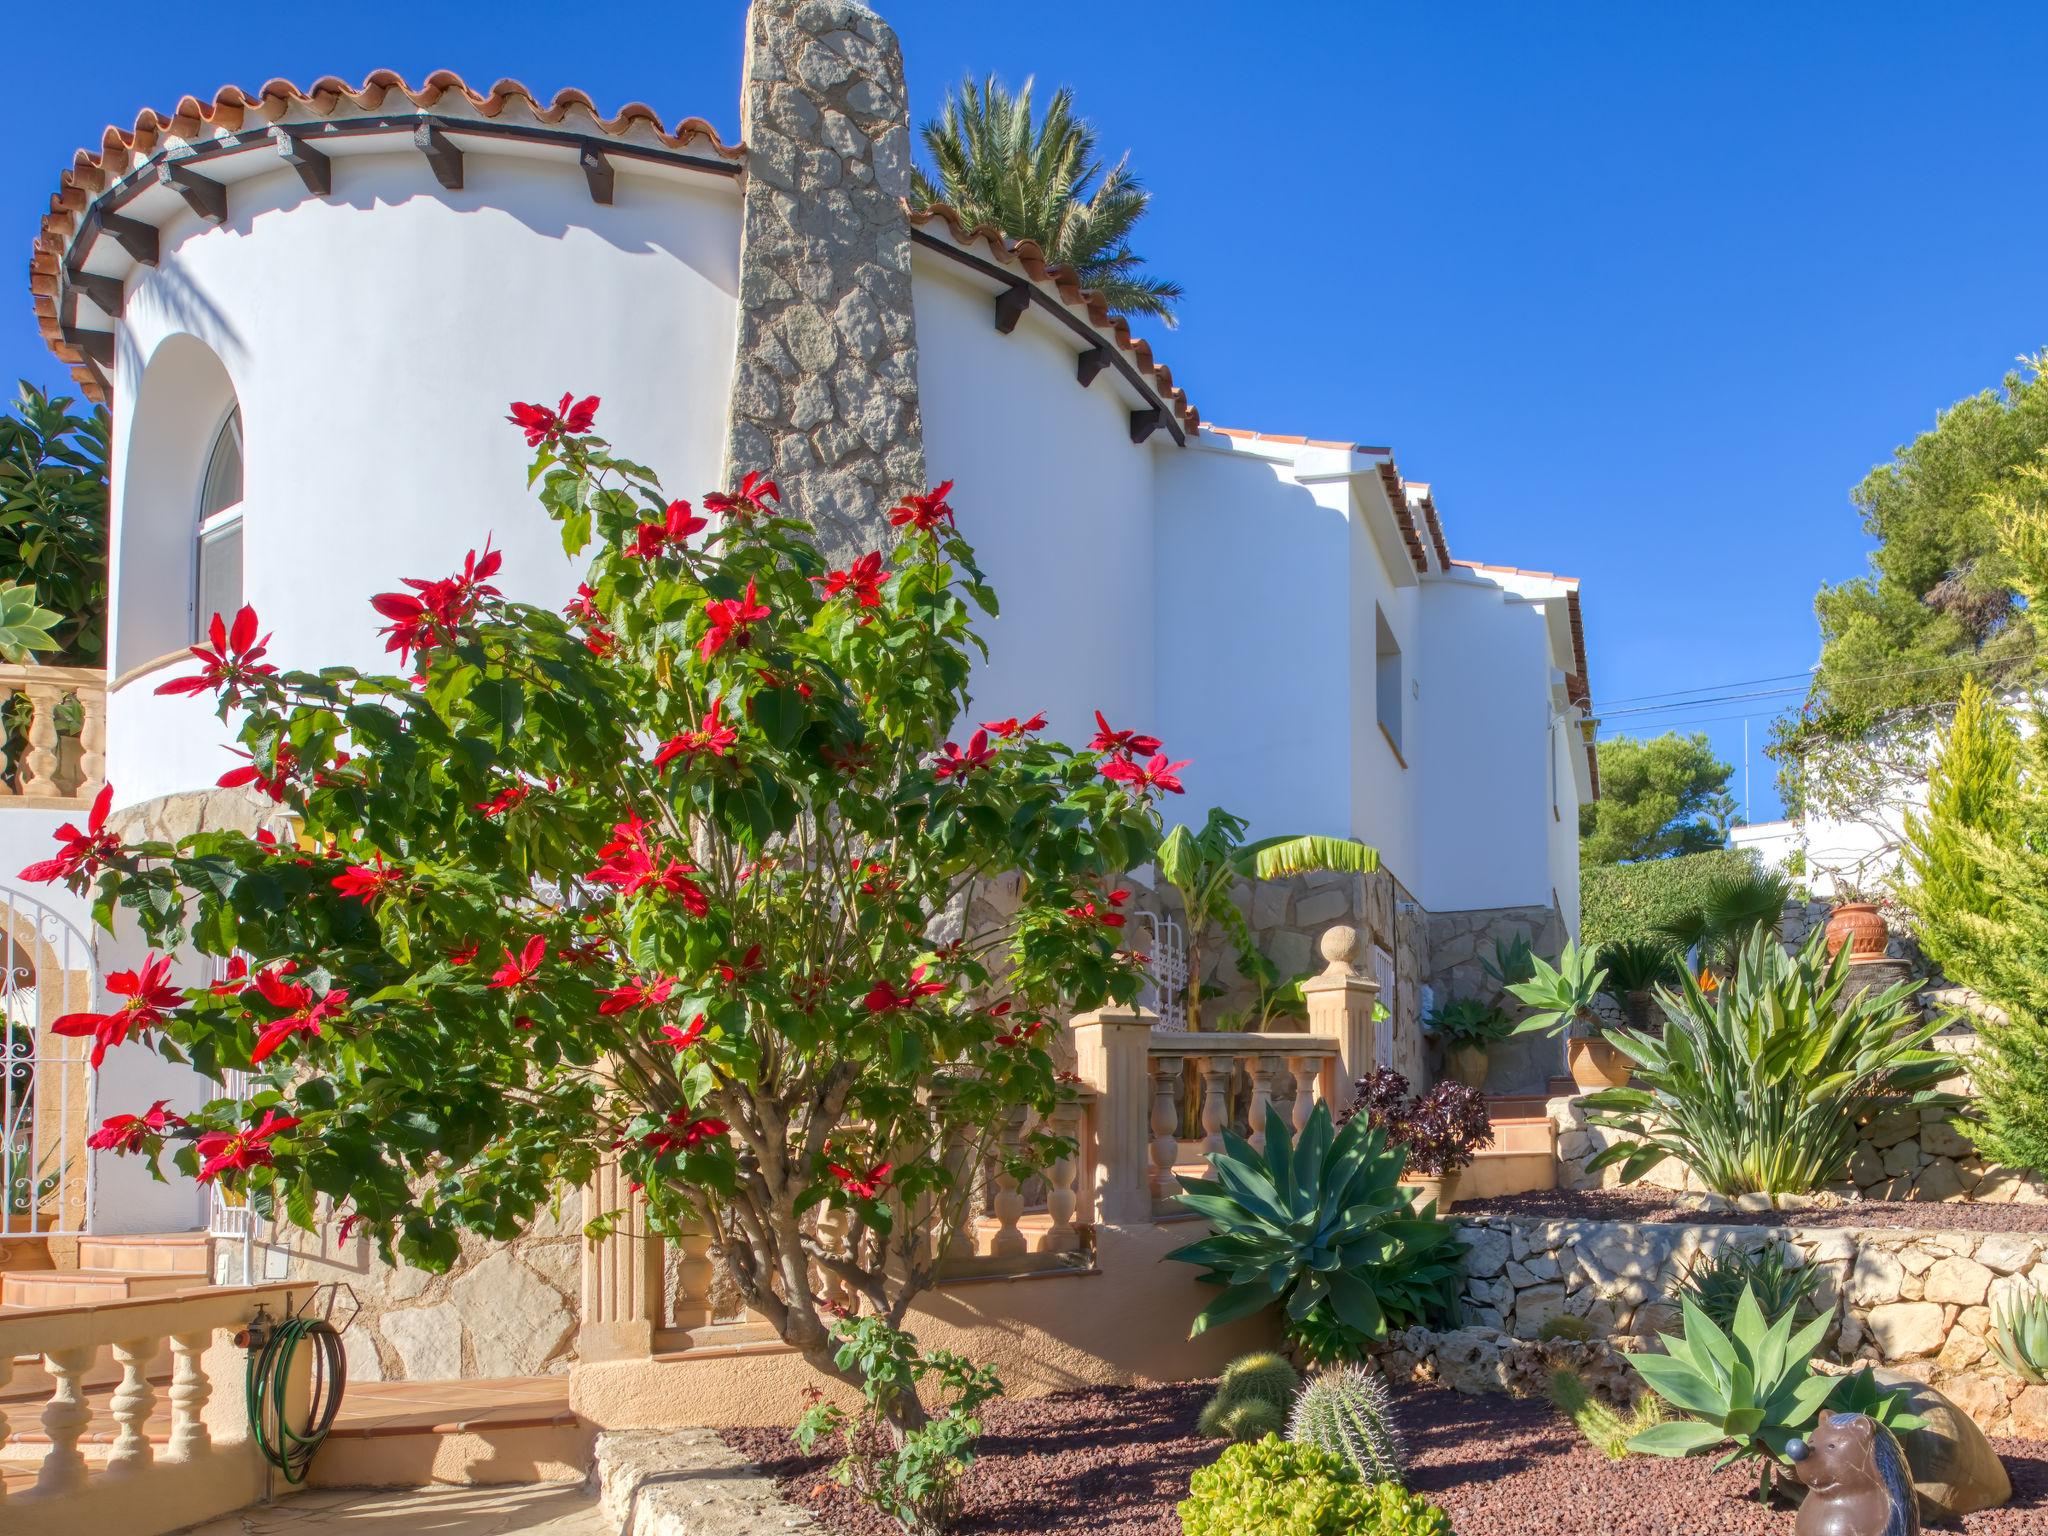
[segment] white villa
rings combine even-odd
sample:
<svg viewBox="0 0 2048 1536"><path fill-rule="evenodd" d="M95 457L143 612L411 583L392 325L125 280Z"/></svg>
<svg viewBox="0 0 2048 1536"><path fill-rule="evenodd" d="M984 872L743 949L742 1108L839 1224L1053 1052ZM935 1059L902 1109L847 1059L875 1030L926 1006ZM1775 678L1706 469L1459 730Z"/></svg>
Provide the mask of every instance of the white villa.
<svg viewBox="0 0 2048 1536"><path fill-rule="evenodd" d="M380 664L371 593L450 568L490 538L509 596L559 606L577 576L529 495L508 401L598 394L598 431L691 497L762 467L832 535L856 542L901 486L952 479L954 504L1003 603L976 704L999 715L1043 710L1067 740L1092 731L1093 710L1159 735L1189 767L1184 819L1221 804L1251 818L1253 831L1349 834L1381 850L1384 875L1252 892L1253 927L1284 970L1304 972L1333 925L1358 930L1357 964L1393 1012L1372 1053L1426 1078L1422 1008L1473 983L1481 941L1524 931L1553 946L1578 924L1577 811L1597 794L1580 592L1575 579L1468 558L1429 486L1405 478L1391 449L1210 425L1160 357L1032 245L905 205L909 109L886 27L806 39L789 78L750 51L742 145L637 104L608 115L575 89L540 98L511 81L478 90L449 74L232 88L138 115L62 167L33 252L33 299L50 345L112 415L112 601L109 675L60 679L91 707L81 741L47 723L0 821L6 871L47 854L50 830L109 781L119 825L164 830L253 821L260 809L214 781L235 762L205 701L156 695L212 612L254 604L280 665ZM349 1354L362 1376L529 1375L568 1370L591 1293L571 1220L510 1257L481 1247L456 1276L393 1283L360 1240L249 1232L253 1268L239 1270L246 1213L209 1211L203 1190L70 1147L80 1197L0 1220L0 1264L14 1305L142 1293L127 1250L79 1243L133 1233L197 1244L196 1272L254 1281L347 1276L367 1305ZM12 1127L7 1179L100 1114L219 1091L137 1049L115 1052L90 1086L30 1007L6 1014L11 1052L98 1102L93 1112ZM14 922L18 959L45 990L133 963L64 893L38 888ZM34 925L84 948L62 961L27 939ZM841 109L848 76L869 88L866 122ZM494 1340L470 1324L482 1312L520 1337ZM12 670L7 685L37 694L37 671Z"/></svg>

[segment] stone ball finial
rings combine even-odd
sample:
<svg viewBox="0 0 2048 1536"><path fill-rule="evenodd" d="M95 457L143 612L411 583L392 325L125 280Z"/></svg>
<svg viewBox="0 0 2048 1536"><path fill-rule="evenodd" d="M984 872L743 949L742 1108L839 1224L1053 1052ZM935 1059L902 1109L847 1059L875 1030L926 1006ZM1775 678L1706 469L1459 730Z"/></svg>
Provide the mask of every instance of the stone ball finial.
<svg viewBox="0 0 2048 1536"><path fill-rule="evenodd" d="M1359 947L1358 933L1354 927L1340 924L1326 929L1319 941L1320 952L1329 971L1349 971L1353 969Z"/></svg>

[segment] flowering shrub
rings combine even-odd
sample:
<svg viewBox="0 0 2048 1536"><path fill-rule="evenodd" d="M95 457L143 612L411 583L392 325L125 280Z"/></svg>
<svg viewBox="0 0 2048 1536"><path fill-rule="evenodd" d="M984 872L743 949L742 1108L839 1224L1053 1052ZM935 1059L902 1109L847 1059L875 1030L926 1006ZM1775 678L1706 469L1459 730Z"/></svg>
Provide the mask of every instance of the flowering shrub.
<svg viewBox="0 0 2048 1536"><path fill-rule="evenodd" d="M535 457L530 475L570 554L595 553L564 613L508 601L494 584L504 560L486 544L446 577L408 580L373 601L398 672L278 671L255 613L215 620L196 673L158 691L212 696L238 724L243 762L226 772L290 816L286 836L220 831L122 847L106 826L107 796L30 876L92 890L102 925L127 908L153 952L108 984L124 1006L59 1023L106 1050L145 1047L216 1077L233 1068L257 1075L253 1101L112 1117L101 1140L245 1191L256 1212L312 1224L322 1196L392 1252L430 1269L455 1259L461 1229L502 1240L616 1154L660 1233L706 1232L741 1299L820 1369L851 1381L827 1330L842 1297L897 1325L967 1211L966 1181L1016 1106L1052 1111L1062 1094L1042 1031L1061 1011L1132 999L1142 976L1121 942L1113 875L1153 859L1174 770L1115 740L1082 752L1042 739L1043 717L963 727L976 613L995 606L941 487L897 508L892 546L835 571L760 475L692 507L592 434L597 400L513 409ZM191 991L171 984L165 956L184 947L225 961L220 983ZM1019 1176L1046 1165L1064 1144L1040 1133L1014 1156ZM817 1236L819 1208L844 1212L839 1242Z"/></svg>
<svg viewBox="0 0 2048 1536"><path fill-rule="evenodd" d="M1422 1095L1410 1098L1408 1079L1391 1069L1380 1068L1356 1081L1354 1101L1342 1119L1364 1113L1370 1126L1385 1132L1388 1143L1405 1153L1407 1174L1438 1178L1472 1164L1478 1149L1491 1145L1493 1139L1483 1091L1451 1080L1440 1081Z"/></svg>

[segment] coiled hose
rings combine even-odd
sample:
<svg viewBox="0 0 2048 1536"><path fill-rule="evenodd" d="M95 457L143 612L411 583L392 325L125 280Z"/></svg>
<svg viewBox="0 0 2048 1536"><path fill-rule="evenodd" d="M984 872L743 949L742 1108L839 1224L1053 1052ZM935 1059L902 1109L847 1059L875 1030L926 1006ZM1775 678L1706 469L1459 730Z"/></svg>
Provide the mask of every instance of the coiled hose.
<svg viewBox="0 0 2048 1536"><path fill-rule="evenodd" d="M245 1388L248 1419L262 1454L293 1486L304 1482L311 1460L333 1425L346 1387L346 1363L340 1333L323 1318L297 1317L280 1323L259 1346L249 1351ZM295 1429L289 1421L288 1394L294 1358L302 1342L314 1350L311 1390L303 1427Z"/></svg>

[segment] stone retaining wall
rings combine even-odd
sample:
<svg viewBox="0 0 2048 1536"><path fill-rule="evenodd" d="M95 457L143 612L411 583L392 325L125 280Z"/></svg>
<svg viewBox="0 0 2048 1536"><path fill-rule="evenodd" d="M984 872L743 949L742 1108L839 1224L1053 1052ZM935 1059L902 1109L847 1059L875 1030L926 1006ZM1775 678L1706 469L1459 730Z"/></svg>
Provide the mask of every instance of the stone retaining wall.
<svg viewBox="0 0 2048 1536"><path fill-rule="evenodd" d="M1670 1292L1699 1259L1734 1250L1784 1245L1797 1263L1823 1269L1815 1302L1836 1317L1828 1348L1844 1363L1881 1363L1933 1384L1989 1432L2048 1438L2048 1387L2026 1386L2003 1369L1987 1343L1992 1306L2005 1291L2029 1285L2048 1287L2048 1234L1881 1228L1784 1228L1577 1221L1475 1216L1455 1218L1469 1253L1463 1317L1475 1339L1459 1338L1450 1367L1474 1382L1496 1377L1509 1390L1516 1379L1498 1357L1515 1354L1513 1341L1536 1341L1553 1318L1581 1318L1596 1339L1612 1339L1620 1348L1648 1348L1650 1335L1680 1331Z"/></svg>

